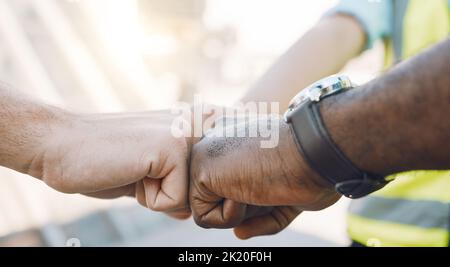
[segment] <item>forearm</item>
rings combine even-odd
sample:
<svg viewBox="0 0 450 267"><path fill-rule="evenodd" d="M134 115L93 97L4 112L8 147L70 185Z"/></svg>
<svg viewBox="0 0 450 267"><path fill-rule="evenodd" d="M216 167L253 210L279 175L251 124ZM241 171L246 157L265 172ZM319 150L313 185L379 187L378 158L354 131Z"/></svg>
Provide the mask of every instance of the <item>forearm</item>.
<svg viewBox="0 0 450 267"><path fill-rule="evenodd" d="M282 56L273 65L255 84L241 100L243 102L255 101L274 102L280 102L280 110L285 110L290 100L300 89L305 87L319 79L337 72L346 64L348 60L359 54L363 47L365 34L359 25L353 18L341 15L335 15L321 21L301 38Z"/></svg>
<svg viewBox="0 0 450 267"><path fill-rule="evenodd" d="M38 103L18 93L14 90L9 88L4 84L0 84L0 165L6 167L22 172L27 173L29 167L33 159L48 140L52 132L64 122L65 124L68 114L57 108Z"/></svg>
<svg viewBox="0 0 450 267"><path fill-rule="evenodd" d="M321 111L324 122L332 138L354 164L364 170L387 175L404 171L415 170L441 170L450 169L450 63L450 39L400 65L381 77L357 89L325 99L322 103Z"/></svg>

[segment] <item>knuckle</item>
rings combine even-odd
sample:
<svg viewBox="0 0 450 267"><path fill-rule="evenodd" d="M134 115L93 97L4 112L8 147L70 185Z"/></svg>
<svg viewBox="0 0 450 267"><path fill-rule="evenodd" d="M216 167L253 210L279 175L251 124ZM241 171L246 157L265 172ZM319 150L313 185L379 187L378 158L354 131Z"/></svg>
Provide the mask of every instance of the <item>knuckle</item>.
<svg viewBox="0 0 450 267"><path fill-rule="evenodd" d="M191 173L191 179L197 184L203 188L209 188L211 177L208 167L207 163L203 162L201 163L201 167L198 162L194 161L192 161L190 175Z"/></svg>
<svg viewBox="0 0 450 267"><path fill-rule="evenodd" d="M209 185L210 181L210 177L208 173L204 170L200 170L202 171L198 171L195 178L200 186L204 187L208 187L206 186Z"/></svg>
<svg viewBox="0 0 450 267"><path fill-rule="evenodd" d="M137 165L136 166L135 173L139 173L143 172L144 175L155 173L159 173L158 172L157 168L160 166L159 161L159 157L157 157L153 152L151 153L144 153L140 158Z"/></svg>

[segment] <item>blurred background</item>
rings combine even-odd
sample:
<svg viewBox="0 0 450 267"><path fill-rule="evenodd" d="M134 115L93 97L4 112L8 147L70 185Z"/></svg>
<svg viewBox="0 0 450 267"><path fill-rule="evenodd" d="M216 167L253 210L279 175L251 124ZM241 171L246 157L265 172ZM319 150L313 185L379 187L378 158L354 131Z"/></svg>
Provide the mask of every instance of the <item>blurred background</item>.
<svg viewBox="0 0 450 267"><path fill-rule="evenodd" d="M178 101L193 101L193 93L200 93L204 101L221 105L229 105L236 101L269 66L273 61L318 20L325 11L337 2L332 0L85 0L0 0L0 81L11 84L18 90L42 100L74 111L85 112L102 112L131 111L168 108ZM345 232L345 212L348 202L344 200L321 212L301 214L287 230L275 236L257 238L247 241L238 241L230 230L207 230L199 228L190 220L180 222L139 207L132 199L98 200L76 195L66 195L51 190L39 181L6 169L0 169L0 246L61 246L70 245L93 246L279 246L342 246L348 243ZM361 83L375 77L381 68L382 45L378 46L351 63L344 71Z"/></svg>

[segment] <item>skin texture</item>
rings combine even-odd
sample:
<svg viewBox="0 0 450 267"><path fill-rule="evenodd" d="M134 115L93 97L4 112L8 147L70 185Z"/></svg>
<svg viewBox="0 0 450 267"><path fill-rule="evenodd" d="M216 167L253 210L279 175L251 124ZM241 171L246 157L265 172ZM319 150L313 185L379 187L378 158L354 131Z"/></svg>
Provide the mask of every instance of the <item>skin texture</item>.
<svg viewBox="0 0 450 267"><path fill-rule="evenodd" d="M191 169L190 203L197 224L204 227L227 228L238 226L235 233L241 238L247 238L255 234L271 234L281 231L303 210L319 210L336 202L341 196L334 191L332 186L312 171L299 153L289 127L279 116L275 115L271 120L279 120L279 128L280 134L279 145L273 148L260 148L261 137L214 137L211 132L193 147ZM240 129L248 127L245 122L234 125L226 125ZM249 120L248 124L258 123L258 120Z"/></svg>
<svg viewBox="0 0 450 267"><path fill-rule="evenodd" d="M332 138L341 149L359 168L376 173L387 175L412 170L450 170L450 125L449 121L450 105L450 39L447 40L398 65L386 74L355 90L326 99L321 103L321 111L323 119Z"/></svg>
<svg viewBox="0 0 450 267"><path fill-rule="evenodd" d="M350 16L342 15L334 15L323 19L296 42L284 53L252 87L240 101L244 103L252 101L278 102L282 111L286 109L293 96L297 94L299 89L305 87L319 79L337 72L351 59L359 54L363 49L365 41L365 34L359 23ZM250 214L253 210L263 210L264 216L259 216L249 219L235 227L235 234L240 238L246 239L253 236L276 233L287 227L292 220L301 212L303 206L279 206L275 209L271 208L252 207L251 212L247 210L244 217L251 218ZM219 142L224 148L221 152L235 149L236 144L241 144L245 141L240 139L231 141L232 145L227 145L228 140ZM198 154L209 149L204 148L211 139L205 139L203 143L196 147ZM209 226L208 220L194 216L200 225ZM262 154L255 158L251 152L247 152L252 160L258 161ZM284 136L280 135L280 140L286 139L291 140L286 131ZM255 154L264 153L268 151L255 148ZM194 160L192 165L200 167L204 165ZM295 148L295 144L290 141L286 147ZM284 190L279 190L284 198L287 194ZM324 59L318 64L317 55ZM218 228L226 224L215 223ZM260 141L254 140L247 140L256 144ZM209 150L213 150L219 145L215 144ZM294 159L298 156L293 148ZM191 183L197 183L194 176ZM225 170L229 169L231 165L226 165ZM226 160L231 158L223 155ZM279 154L273 150L273 155ZM285 154L286 150L278 152ZM240 158L237 152L235 158ZM298 162L303 161L299 156ZM330 202L335 201L332 196ZM207 157L205 153L201 158ZM283 160L278 156L278 161ZM202 215L206 209L202 209ZM195 150L193 156L197 155ZM244 149L240 148L239 153ZM311 176L316 175L312 172Z"/></svg>
<svg viewBox="0 0 450 267"><path fill-rule="evenodd" d="M2 84L0 88L0 165L34 176L61 192L78 193L101 198L113 198L123 196L135 196L142 205L157 210L162 210L178 218L185 218L189 216L189 210L186 206L186 175L190 149L198 138L172 138L168 133L167 127L172 119L168 112L155 112L112 114L75 114L31 100ZM285 106L291 97L289 93L273 95L272 87L283 88L293 94L299 85L316 79L319 69L307 68L303 67L294 72L288 71L303 66L298 64L290 65L302 58L306 64L312 59L311 49L317 46L318 40L331 37L325 44L329 44L335 39L344 37L348 42L324 46L323 55L333 56L336 49L344 47L347 52L339 54L345 57L355 53L352 48L352 44L359 45L361 35L352 35L361 32L358 25L346 16L326 20L299 41L280 62L282 72L276 66L264 77L271 77L263 81L252 90L257 94L248 93L250 99L252 95L276 100L278 95ZM272 213L282 222L280 215L287 214L289 218L298 213L297 209L288 207ZM334 57L335 66L329 66L328 72L340 67L342 60ZM299 70L304 72L306 79L290 79L297 76ZM258 214L261 208L254 208L249 214ZM214 117L214 114L204 114L208 117ZM285 80L295 83L280 83Z"/></svg>
<svg viewBox="0 0 450 267"><path fill-rule="evenodd" d="M450 50L450 38L417 56L401 64L383 76L361 87L328 98L321 102L321 113L326 127L333 141L355 165L364 170L384 175L414 170L450 170L450 124L448 119L450 112ZM237 141L230 141L220 138L207 136L194 146L192 154L191 173L190 201L195 221L202 227L226 228L235 227L235 233L242 238L277 232L287 226L301 210L317 210L333 204L339 197L331 186L309 168L296 148L290 129L281 123L280 128L280 145L272 149L261 149L257 138L248 138ZM295 207L300 210L283 215L284 221L281 223L274 218L273 211L281 212L279 207ZM260 213L251 216L247 205L255 205L259 207L272 207L268 214ZM272 225L278 225L275 231Z"/></svg>
<svg viewBox="0 0 450 267"><path fill-rule="evenodd" d="M196 222L203 227L234 228L237 236L242 238L275 233L283 229L303 210L318 210L333 204L340 197L328 183L311 170L299 153L289 128L280 121L280 145L274 148L264 149L260 147L261 137L248 138L204 137L196 146L193 138L176 138L169 132L173 116L167 112L153 112L122 114L75 114L30 100L0 85L0 165L34 176L58 191L69 193L80 193L95 197L108 198L123 196L135 196L139 203L153 210L162 211L179 218L187 218L190 213L188 205L188 173L192 146L191 176L189 200ZM380 78L353 91L328 98L321 103L321 112L330 136L355 165L365 170L386 175L408 170L445 170L450 168L449 146L450 82L449 76L450 44L449 40L407 62ZM244 100L279 100L284 107L293 94L311 82L336 71L344 65L346 61L360 52L364 42L364 33L353 19L343 16L335 16L322 21L283 56ZM328 59L317 65L317 55ZM240 124L232 127L247 127Z"/></svg>

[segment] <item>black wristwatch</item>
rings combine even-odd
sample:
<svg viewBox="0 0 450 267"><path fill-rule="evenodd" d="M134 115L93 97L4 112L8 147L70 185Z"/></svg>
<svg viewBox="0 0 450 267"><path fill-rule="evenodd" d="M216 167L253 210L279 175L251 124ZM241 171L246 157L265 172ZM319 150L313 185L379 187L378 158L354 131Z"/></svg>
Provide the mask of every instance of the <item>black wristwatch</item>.
<svg viewBox="0 0 450 267"><path fill-rule="evenodd" d="M345 92L354 88L353 84L347 76L342 76L334 75L319 81L301 91L298 95L294 97L288 109L285 114L285 120L289 124L294 134L300 152L309 164L312 169L335 186L336 190L343 195L350 198L359 198L367 195L384 187L389 182L382 176L361 170L357 167L344 155L331 138L328 133L322 120L318 103L327 96Z"/></svg>

